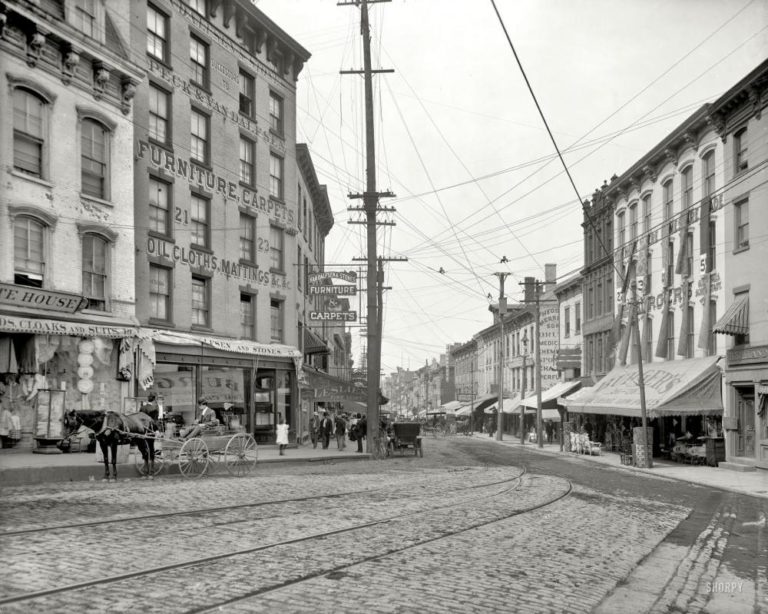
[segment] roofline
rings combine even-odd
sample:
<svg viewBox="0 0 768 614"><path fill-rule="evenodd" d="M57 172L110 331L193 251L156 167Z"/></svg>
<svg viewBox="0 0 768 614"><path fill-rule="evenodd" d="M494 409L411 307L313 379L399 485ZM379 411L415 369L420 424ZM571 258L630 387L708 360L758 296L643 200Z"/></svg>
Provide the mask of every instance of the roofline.
<svg viewBox="0 0 768 614"><path fill-rule="evenodd" d="M300 44L252 3L245 0L241 0L238 4L248 13L250 13L254 18L274 35L304 62L305 62L311 57L311 53Z"/></svg>

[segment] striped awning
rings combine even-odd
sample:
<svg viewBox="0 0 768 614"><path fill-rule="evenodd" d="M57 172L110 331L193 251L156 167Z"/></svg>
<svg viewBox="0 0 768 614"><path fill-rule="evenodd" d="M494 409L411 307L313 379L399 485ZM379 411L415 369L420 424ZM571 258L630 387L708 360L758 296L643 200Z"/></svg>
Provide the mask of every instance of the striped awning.
<svg viewBox="0 0 768 614"><path fill-rule="evenodd" d="M304 354L329 354L330 350L322 338L321 338L309 328L304 327L304 349L303 347Z"/></svg>
<svg viewBox="0 0 768 614"><path fill-rule="evenodd" d="M725 313L717 322L712 329L714 333L734 335L746 335L749 331L749 311L748 294L744 294L732 303L728 308Z"/></svg>

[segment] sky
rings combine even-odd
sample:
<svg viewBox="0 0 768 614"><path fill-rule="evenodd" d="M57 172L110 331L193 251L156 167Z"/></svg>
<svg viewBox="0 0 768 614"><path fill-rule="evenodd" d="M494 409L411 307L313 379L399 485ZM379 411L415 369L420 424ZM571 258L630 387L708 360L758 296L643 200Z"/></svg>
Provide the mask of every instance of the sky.
<svg viewBox="0 0 768 614"><path fill-rule="evenodd" d="M378 256L408 260L386 262L381 373L387 375L399 367L416 369L445 353L448 344L465 342L493 322L487 306L498 300L499 284L494 272L509 272L504 293L511 302L522 299L521 283L526 275L543 279L545 263L557 264L558 283L576 274L583 262L581 203L614 174L620 175L705 102L712 102L768 56L768 3L763 0L495 0L501 21L491 0L395 0L370 5L373 67L395 70L374 76L375 129L377 190L396 194L380 203L397 209L379 218L396 224L378 228ZM347 223L360 215L346 209L362 204L347 197L366 189L363 77L338 72L364 67L359 7L337 5L337 0L256 0L259 8L312 54L297 82L297 142L307 142L320 182L327 185L335 222L326 242L327 269L349 270L365 263L365 226ZM504 32L502 21L576 186L568 180ZM352 330L355 366L366 343L361 324ZM365 316L364 291L357 312Z"/></svg>

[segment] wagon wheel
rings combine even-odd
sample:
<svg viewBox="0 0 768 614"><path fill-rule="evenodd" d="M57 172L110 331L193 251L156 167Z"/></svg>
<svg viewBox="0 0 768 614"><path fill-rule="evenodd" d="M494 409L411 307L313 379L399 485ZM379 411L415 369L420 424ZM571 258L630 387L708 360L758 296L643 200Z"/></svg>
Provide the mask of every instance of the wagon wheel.
<svg viewBox="0 0 768 614"><path fill-rule="evenodd" d="M257 444L252 436L242 433L238 433L229 440L224 451L224 461L227 469L230 474L237 477L242 477L251 472L257 463L258 457Z"/></svg>
<svg viewBox="0 0 768 614"><path fill-rule="evenodd" d="M179 452L178 458L180 473L186 477L199 477L206 473L210 460L207 446L202 439L195 437L185 442L182 446Z"/></svg>
<svg viewBox="0 0 768 614"><path fill-rule="evenodd" d="M155 449L155 454L154 465L152 475L155 476L164 470L164 457L162 449ZM138 473L143 477L149 474L144 469L144 461L138 449L134 455L135 459L135 466Z"/></svg>

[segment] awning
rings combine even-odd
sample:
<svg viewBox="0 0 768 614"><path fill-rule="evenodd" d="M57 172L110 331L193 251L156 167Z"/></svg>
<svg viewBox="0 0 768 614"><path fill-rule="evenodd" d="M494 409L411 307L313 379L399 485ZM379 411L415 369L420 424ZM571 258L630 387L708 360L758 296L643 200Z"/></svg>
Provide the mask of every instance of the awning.
<svg viewBox="0 0 768 614"><path fill-rule="evenodd" d="M559 409L542 409L542 420L561 421L561 417ZM531 415L535 415L537 411L535 408L526 408L525 413Z"/></svg>
<svg viewBox="0 0 768 614"><path fill-rule="evenodd" d="M556 409L558 405L558 399L565 396L581 387L581 380L574 380L576 381L559 382L547 390L542 392L542 408L551 409ZM537 408L537 395L533 395L523 399L522 404L527 407L533 408Z"/></svg>
<svg viewBox="0 0 768 614"><path fill-rule="evenodd" d="M309 328L303 326L304 336L304 343L303 354L328 354L331 352L322 338L321 338Z"/></svg>
<svg viewBox="0 0 768 614"><path fill-rule="evenodd" d="M447 413L452 414L457 410L462 407L463 403L453 400L455 401L450 401L440 406L443 411Z"/></svg>
<svg viewBox="0 0 768 614"><path fill-rule="evenodd" d="M519 412L519 408L521 403L520 395L518 394L511 398L507 397L504 398L502 404L502 412L506 414L514 414ZM490 407L486 409L486 413L490 413L489 410L495 410L499 407L497 402Z"/></svg>
<svg viewBox="0 0 768 614"><path fill-rule="evenodd" d="M474 407L474 411L482 411L489 406L498 400L498 394L492 394L483 396L476 400Z"/></svg>
<svg viewBox="0 0 768 614"><path fill-rule="evenodd" d="M732 303L728 308L725 313L717 322L712 329L714 333L734 335L746 335L749 331L749 311L748 294L744 294Z"/></svg>
<svg viewBox="0 0 768 614"><path fill-rule="evenodd" d="M701 358L656 362L643 365L647 416L653 418L668 415L701 415L718 414L723 412L721 393L721 374L717 363L719 356ZM614 368L594 387L582 389L563 401L569 412L640 417L640 408L637 365L627 365Z"/></svg>
<svg viewBox="0 0 768 614"><path fill-rule="evenodd" d="M466 404L454 412L455 417L467 416L471 414L472 407L470 404Z"/></svg>

